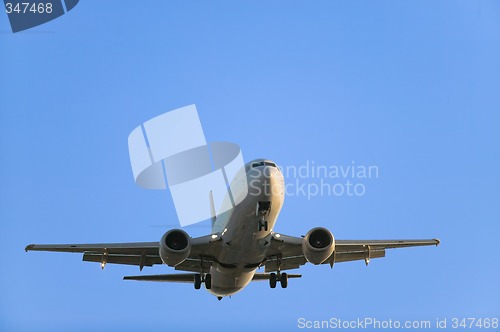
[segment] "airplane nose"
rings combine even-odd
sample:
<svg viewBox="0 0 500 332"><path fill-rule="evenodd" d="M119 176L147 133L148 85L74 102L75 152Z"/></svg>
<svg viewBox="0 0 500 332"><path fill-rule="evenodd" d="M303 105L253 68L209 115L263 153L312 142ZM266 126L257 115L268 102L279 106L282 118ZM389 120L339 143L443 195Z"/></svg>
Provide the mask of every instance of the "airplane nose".
<svg viewBox="0 0 500 332"><path fill-rule="evenodd" d="M284 191L284 182L283 175L277 167L269 165L262 165L258 167L252 168L248 175L249 175L249 190L256 195L262 195L261 200L269 200L276 196L282 196Z"/></svg>
<svg viewBox="0 0 500 332"><path fill-rule="evenodd" d="M272 177L272 167L268 166L264 166L262 172L264 177L268 179Z"/></svg>
<svg viewBox="0 0 500 332"><path fill-rule="evenodd" d="M281 172L275 167L266 166L264 169L263 174L265 181L269 187L271 192L270 193L275 195L277 194L281 194L282 192L283 180L283 176Z"/></svg>

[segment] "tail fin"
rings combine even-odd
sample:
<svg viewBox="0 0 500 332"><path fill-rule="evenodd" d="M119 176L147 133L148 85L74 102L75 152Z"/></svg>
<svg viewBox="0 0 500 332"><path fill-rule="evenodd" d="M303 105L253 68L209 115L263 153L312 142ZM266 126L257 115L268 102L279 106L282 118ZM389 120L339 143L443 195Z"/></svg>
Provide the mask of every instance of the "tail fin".
<svg viewBox="0 0 500 332"><path fill-rule="evenodd" d="M216 231L214 229L216 218L217 218L215 206L213 197L213 193L211 190L209 194L210 204L210 209L212 218L211 219L211 224L212 232Z"/></svg>

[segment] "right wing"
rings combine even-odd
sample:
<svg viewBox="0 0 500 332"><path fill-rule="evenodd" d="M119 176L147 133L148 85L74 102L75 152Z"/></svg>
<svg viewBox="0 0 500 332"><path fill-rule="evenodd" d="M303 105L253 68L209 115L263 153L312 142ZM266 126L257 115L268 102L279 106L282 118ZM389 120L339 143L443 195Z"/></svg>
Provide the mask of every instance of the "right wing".
<svg viewBox="0 0 500 332"><path fill-rule="evenodd" d="M321 264L330 264L332 267L334 263L345 262L359 260L364 260L367 265L371 258L378 258L385 257L385 249L421 246L439 245L440 241L437 239L431 239L427 240L335 240L335 252L326 260ZM265 272L278 271L278 263L280 270L295 269L307 263L302 250L302 244L303 238L284 235L282 234L274 234L271 240L271 244L267 259L265 263Z"/></svg>

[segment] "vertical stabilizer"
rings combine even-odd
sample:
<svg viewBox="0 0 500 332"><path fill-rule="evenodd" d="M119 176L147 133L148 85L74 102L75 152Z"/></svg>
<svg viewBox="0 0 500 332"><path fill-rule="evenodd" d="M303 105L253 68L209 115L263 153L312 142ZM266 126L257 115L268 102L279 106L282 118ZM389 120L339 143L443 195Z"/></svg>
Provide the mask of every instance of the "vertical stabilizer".
<svg viewBox="0 0 500 332"><path fill-rule="evenodd" d="M211 190L209 194L210 204L210 212L212 217L211 218L211 222L212 232L214 232L214 228L216 219L217 218L215 206L214 202L213 193Z"/></svg>

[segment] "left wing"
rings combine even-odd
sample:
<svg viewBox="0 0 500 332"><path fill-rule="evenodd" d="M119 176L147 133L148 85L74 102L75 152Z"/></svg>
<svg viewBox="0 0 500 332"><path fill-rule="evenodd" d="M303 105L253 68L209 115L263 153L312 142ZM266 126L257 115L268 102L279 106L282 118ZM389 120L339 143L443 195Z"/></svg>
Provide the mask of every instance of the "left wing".
<svg viewBox="0 0 500 332"><path fill-rule="evenodd" d="M142 270L144 266L152 266L156 264L163 264L159 254L159 242L133 242L131 243L111 243L89 244L55 244L45 245L31 244L25 247L25 251L43 251L60 252L83 253L83 261L96 262L101 263L102 269L107 263L114 264L137 265ZM214 244L220 240L220 236L216 241L210 235L191 239L192 248L189 257L182 263L175 267L176 270L199 272L202 267L204 272L209 269L220 246Z"/></svg>
<svg viewBox="0 0 500 332"><path fill-rule="evenodd" d="M421 246L439 245L440 241L437 239L430 239L426 240L335 240L335 252L326 260L321 264L329 264L332 266L336 263L359 260L364 260L367 265L372 258L378 258L385 257L385 249ZM280 270L295 269L307 263L302 251L302 244L303 238L290 236L279 234L273 234L267 259L265 263L265 272L278 271L278 264Z"/></svg>
<svg viewBox="0 0 500 332"><path fill-rule="evenodd" d="M25 251L43 251L60 252L83 253L83 261L99 262L103 268L107 263L116 264L135 265L139 266L141 270L145 266L152 266L156 264L162 264L162 260L159 256L159 242L136 242L134 243L111 243L89 244L59 244L43 245L31 244L25 247Z"/></svg>

